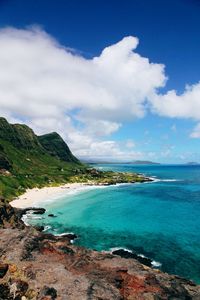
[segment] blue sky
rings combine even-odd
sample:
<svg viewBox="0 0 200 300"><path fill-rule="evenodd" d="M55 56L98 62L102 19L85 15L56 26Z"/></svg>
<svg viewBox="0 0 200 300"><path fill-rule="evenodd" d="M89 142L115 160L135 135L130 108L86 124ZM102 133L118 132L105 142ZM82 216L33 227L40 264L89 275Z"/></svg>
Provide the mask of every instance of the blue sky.
<svg viewBox="0 0 200 300"><path fill-rule="evenodd" d="M0 87L4 91L9 86L9 91L1 95L6 101L0 99L0 113L13 122L24 121L33 127L38 134L54 130L59 131L79 157L115 160L126 160L145 159L168 163L195 161L200 161L200 111L200 94L199 90L200 72L200 0L170 0L166 1L148 0L128 0L124 1L118 0L89 0L85 1L77 0L72 1L60 0L56 1L50 0L0 0L0 43L11 62L18 62L20 67L16 64L16 69L8 68L6 80L0 82ZM145 57L149 59L144 71L143 60L140 59L136 76L133 71L125 71L135 67L126 60L126 69L116 71L125 75L112 79L112 75L105 65L110 63L109 52L101 57L102 50L117 43L127 36L138 37L139 45L134 39L119 45L120 56L116 55L116 60L112 66L112 70L118 68L117 59L124 59L121 54L125 46L127 53L123 53L127 59L130 48L141 58ZM38 74L44 74L44 69L52 73L52 77L42 85L43 90L39 91L40 84L34 87L34 79L30 76L25 76L31 58L30 69L41 68L38 57L43 57L45 40L48 44L47 54L60 64L62 54L60 48L66 53L62 63L66 65L65 70L49 68L48 61L42 70L37 70ZM63 88L63 94L58 94L48 102L48 94L44 92L44 86L47 90L55 86L51 94L62 88L61 82L53 79L58 74L64 73ZM15 89L21 100L9 94L17 80L8 73L16 74L20 74L22 87ZM137 108L137 98L154 75L149 88L140 100L143 112L136 113ZM92 66L87 66L87 62L93 63L93 57L97 57L98 72L103 72L99 76ZM165 69L156 69L150 74L151 63L165 65ZM133 89L123 82L130 79L126 76L132 76L129 81L139 85ZM73 76L73 82L66 73L67 64L72 68ZM26 63L20 53L24 48L26 52L30 51L31 55L26 57ZM32 81L33 87L23 92L23 86L29 86ZM71 96L72 103L63 97L66 93ZM101 93L106 94L105 101L101 103ZM98 93L94 92L94 86L100 86ZM80 94L71 91L70 86L75 90L80 90ZM28 34L33 44L27 44ZM112 100L120 95L117 104ZM28 92L35 95L25 98ZM94 76L90 79L91 72L95 72ZM74 65L76 58L81 60ZM177 92L168 94L172 89ZM144 79L143 86L140 71ZM27 68L20 68L24 63ZM131 100L131 92L135 96ZM51 43L52 38L56 40L56 46L55 41ZM50 114L44 112L53 110ZM2 55L2 62L6 57ZM88 95L88 101L84 98ZM4 29L9 27L5 33ZM185 89L188 84L189 88Z"/></svg>

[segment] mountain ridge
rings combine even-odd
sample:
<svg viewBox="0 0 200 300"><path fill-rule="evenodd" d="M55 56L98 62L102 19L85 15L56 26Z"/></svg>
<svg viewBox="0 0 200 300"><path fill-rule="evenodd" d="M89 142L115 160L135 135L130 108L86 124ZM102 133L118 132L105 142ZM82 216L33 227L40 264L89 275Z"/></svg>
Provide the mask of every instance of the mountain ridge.
<svg viewBox="0 0 200 300"><path fill-rule="evenodd" d="M43 147L49 154L58 158L64 161L69 162L79 163L79 160L73 155L68 146L57 132L52 132L50 133L39 136L38 135L38 139L40 143Z"/></svg>
<svg viewBox="0 0 200 300"><path fill-rule="evenodd" d="M28 188L31 188L36 186L41 187L53 183L64 183L73 175L83 170L87 167L79 161L72 153L67 145L58 133L51 133L41 136L37 136L31 128L23 124L10 124L6 119L1 117L0 120L0 196L4 196L6 198L17 196L22 193Z"/></svg>

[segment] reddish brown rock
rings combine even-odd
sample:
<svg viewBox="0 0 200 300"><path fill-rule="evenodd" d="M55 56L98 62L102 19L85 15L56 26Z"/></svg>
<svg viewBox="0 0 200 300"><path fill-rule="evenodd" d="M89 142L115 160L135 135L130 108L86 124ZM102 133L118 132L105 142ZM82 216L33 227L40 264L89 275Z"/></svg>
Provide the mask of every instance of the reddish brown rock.
<svg viewBox="0 0 200 300"><path fill-rule="evenodd" d="M6 226L0 230L0 260L8 262L9 268L5 265L2 269L7 270L4 276L0 281L0 300L9 300L13 299L13 291L20 300L23 295L26 299L49 300L124 300L169 300L200 300L200 286L195 285L193 282L155 270L143 265L135 259L123 258L107 253L101 253L72 245L70 243L70 236L58 237L40 232L31 227L17 228L17 226ZM12 273L12 266L18 266Z"/></svg>

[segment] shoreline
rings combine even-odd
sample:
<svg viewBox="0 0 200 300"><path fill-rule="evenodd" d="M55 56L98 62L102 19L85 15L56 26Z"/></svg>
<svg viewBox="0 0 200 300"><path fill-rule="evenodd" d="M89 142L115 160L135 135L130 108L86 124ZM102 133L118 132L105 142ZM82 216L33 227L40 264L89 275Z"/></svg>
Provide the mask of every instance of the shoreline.
<svg viewBox="0 0 200 300"><path fill-rule="evenodd" d="M132 183L130 182L118 183L112 184L88 182L84 182L80 183L76 182L77 183L68 183L57 186L48 186L40 188L37 188L27 189L25 193L21 195L9 202L10 205L15 208L20 209L24 209L32 207L35 208L39 208L43 207L43 201L47 202L52 201L55 199L83 189L94 188L98 188L121 185L128 184L134 184L139 183L137 182ZM149 179L145 182L139 182L140 183L149 183L156 182L155 178L148 177L144 177Z"/></svg>
<svg viewBox="0 0 200 300"><path fill-rule="evenodd" d="M39 208L44 207L44 202L41 201L45 201L45 204L49 202L54 201L58 198L67 195L71 193L79 191L92 188L104 188L112 185L107 185L91 183L68 183L63 185L57 186L50 186L48 187L28 189L26 192L10 202L9 204L13 207L18 209L35 208ZM159 269L162 267L162 263L154 260L142 254L133 252L133 251L123 247L122 245L117 247L111 248L108 250L103 250L99 252L103 255L115 255L123 259L133 259L137 261L141 264L151 269L160 272L164 272ZM66 236L71 234L76 235L74 232L66 232L59 234L49 233L59 239ZM135 185L135 183L118 183L111 186L114 186L128 184ZM80 246L73 245L74 239L69 239L70 243L75 249ZM24 219L20 218L26 227L33 226L27 223L26 223ZM156 182L155 178L149 177L153 181L148 181L144 183L149 183ZM87 251L93 251L84 246L82 247ZM45 233L44 229L40 234ZM119 253L113 253L115 252L121 252ZM172 277L173 275L168 274Z"/></svg>
<svg viewBox="0 0 200 300"><path fill-rule="evenodd" d="M47 202L52 200L53 201L57 197L66 195L79 190L83 188L87 188L92 186L91 184L83 183L69 183L62 185L53 187L53 186L49 187L35 188L31 189L27 189L25 193L14 199L10 202L9 203L12 207L20 209L23 209L31 207L37 208L42 207L42 202Z"/></svg>
<svg viewBox="0 0 200 300"><path fill-rule="evenodd" d="M42 202L43 200L47 203L56 199L63 196L68 195L74 192L80 191L84 189L92 188L98 188L111 186L111 185L107 185L90 183L69 183L54 187L52 186L48 187L28 189L25 193L21 195L9 203L13 208L22 209L33 208L37 208L41 209L44 206ZM134 258L139 261L142 260L143 264L149 263L146 265L154 269L159 269L162 264L147 257L142 254L134 254L131 250L119 246L119 247L112 248L109 250L103 250L99 252L103 253L107 253L114 254L113 252L118 251L123 252L123 254L116 254L123 258L125 252L125 258ZM65 236L71 234L76 236L75 232L65 232L60 234L56 234L50 233L57 237ZM28 214L26 212L21 219L26 226L33 226L28 223L24 217ZM135 183L118 183L112 185L113 186L131 184ZM74 239L70 240L73 245ZM45 229L42 231L45 232ZM127 255L128 252L129 257ZM152 179L154 178L149 178Z"/></svg>

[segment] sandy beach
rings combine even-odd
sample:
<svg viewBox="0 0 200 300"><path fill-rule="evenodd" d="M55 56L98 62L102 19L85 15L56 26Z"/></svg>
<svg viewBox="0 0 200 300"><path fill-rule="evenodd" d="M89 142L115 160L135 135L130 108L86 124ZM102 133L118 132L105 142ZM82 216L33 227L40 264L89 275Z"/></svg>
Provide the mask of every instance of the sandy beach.
<svg viewBox="0 0 200 300"><path fill-rule="evenodd" d="M57 197L67 194L85 187L88 187L89 185L82 183L69 183L61 186L51 187L45 187L40 189L38 188L29 189L23 194L17 198L10 202L11 206L18 208L39 207L41 207L43 202L54 198Z"/></svg>

